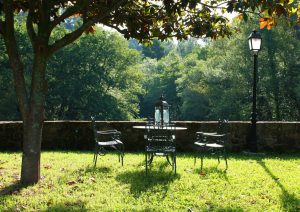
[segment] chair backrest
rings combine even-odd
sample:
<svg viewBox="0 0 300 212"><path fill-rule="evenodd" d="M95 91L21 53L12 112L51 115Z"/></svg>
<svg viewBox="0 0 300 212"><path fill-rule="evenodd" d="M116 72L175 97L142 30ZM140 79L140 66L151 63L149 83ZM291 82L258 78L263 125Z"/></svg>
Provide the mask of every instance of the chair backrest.
<svg viewBox="0 0 300 212"><path fill-rule="evenodd" d="M91 116L92 127L94 136L95 142L98 142L97 130L96 126L95 117L93 116Z"/></svg>
<svg viewBox="0 0 300 212"><path fill-rule="evenodd" d="M218 123L218 134L220 134L224 135L224 138L221 139L222 143L224 143L226 145L228 141L229 135L229 124L228 120L224 119L225 120L219 120Z"/></svg>
<svg viewBox="0 0 300 212"><path fill-rule="evenodd" d="M149 117L148 116L146 125L149 126L154 126L155 125L154 118Z"/></svg>
<svg viewBox="0 0 300 212"><path fill-rule="evenodd" d="M93 128L94 138L96 143L100 141L103 142L114 140L119 140L121 135L121 132L117 131L116 129L101 131L97 131L96 123L95 121L95 117L91 116L92 128Z"/></svg>
<svg viewBox="0 0 300 212"><path fill-rule="evenodd" d="M229 125L228 120L224 119L225 120L220 120L218 121L218 125L217 130L218 134L228 134L229 132Z"/></svg>
<svg viewBox="0 0 300 212"><path fill-rule="evenodd" d="M99 141L104 142L111 141L120 140L121 132L118 131L114 129L113 130L97 131L97 135L99 139Z"/></svg>

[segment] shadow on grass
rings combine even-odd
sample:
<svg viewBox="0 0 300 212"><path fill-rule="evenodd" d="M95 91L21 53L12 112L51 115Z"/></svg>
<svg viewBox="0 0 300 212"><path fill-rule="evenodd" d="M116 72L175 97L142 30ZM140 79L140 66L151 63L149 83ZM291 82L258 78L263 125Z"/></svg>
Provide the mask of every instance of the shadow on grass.
<svg viewBox="0 0 300 212"><path fill-rule="evenodd" d="M104 166L98 167L90 166L88 165L85 169L85 173L101 173L106 174L111 172L112 171L111 167L104 167L106 166L102 167Z"/></svg>
<svg viewBox="0 0 300 212"><path fill-rule="evenodd" d="M13 183L7 186L0 189L0 196L6 196L10 195L17 194L24 188L29 187L25 185L23 185L19 182L21 181L14 181Z"/></svg>
<svg viewBox="0 0 300 212"><path fill-rule="evenodd" d="M4 203L6 199L12 197L14 195L16 195L20 194L21 190L24 188L28 187L21 184L20 181L15 181L11 183L11 184L0 189L0 205L2 205ZM6 211L17 211L17 208L11 208Z"/></svg>
<svg viewBox="0 0 300 212"><path fill-rule="evenodd" d="M193 156L194 157L196 156L195 166L197 166L200 168L196 168L194 172L200 175L204 176L207 174L213 173L218 175L220 179L221 178L224 178L222 179L228 180L226 173L228 168L221 169L220 166L221 166L225 165L225 161L224 157L220 157L219 162L217 155L214 155L206 153L205 155L204 153L203 164L203 168L201 173L201 159L198 153ZM210 167L207 167L206 159L210 159L214 160L214 165ZM228 159L227 157L227 162L229 163ZM228 165L229 167L229 164Z"/></svg>
<svg viewBox="0 0 300 212"><path fill-rule="evenodd" d="M154 192L158 192L163 194L163 198L166 196L170 185L174 180L179 179L180 179L180 175L178 174L175 175L173 171L166 171L164 168L168 166L168 162L160 164L155 164L158 166L158 170L154 170L150 169L147 176L146 177L145 169L143 170L127 171L120 174L116 177L116 180L126 184L130 184L130 192L136 197L138 197L143 193L155 188Z"/></svg>
<svg viewBox="0 0 300 212"><path fill-rule="evenodd" d="M282 207L284 208L284 211L298 211L300 210L299 205L300 207L300 199L297 198L294 194L290 194L282 184L281 182L280 184L279 178L274 175L266 165L264 161L260 160L257 160L257 162L271 178L275 183L281 190L282 191L281 196Z"/></svg>
<svg viewBox="0 0 300 212"><path fill-rule="evenodd" d="M80 200L76 201L70 202L72 201L70 201L57 204L54 205L50 205L45 211L50 211L48 212L56 211L63 212L76 211L80 212L78 211L88 211L88 209L86 209L86 203Z"/></svg>
<svg viewBox="0 0 300 212"><path fill-rule="evenodd" d="M279 153L265 152L267 153L263 153L256 155L257 154L252 155L248 153L234 153L228 154L228 158L230 161L230 157L231 158L239 160L254 160L271 159L279 159L285 161L298 159L300 158L300 154L298 153L288 153L290 154L283 153Z"/></svg>
<svg viewBox="0 0 300 212"><path fill-rule="evenodd" d="M201 211L206 212L216 211L217 212L241 212L246 211L243 208L239 207L231 207L233 206L227 207L223 207L217 206L213 204L211 204L205 209L201 209Z"/></svg>
<svg viewBox="0 0 300 212"><path fill-rule="evenodd" d="M216 166L212 167L203 168L201 173L201 168L198 168L194 169L194 173L200 175L198 176L208 177L213 175L215 179L216 177L227 181L228 181L227 173L227 169L221 169Z"/></svg>
<svg viewBox="0 0 300 212"><path fill-rule="evenodd" d="M259 155L253 154L253 155L245 153L227 153L227 157L229 168L230 166L230 159L241 160L252 160L271 159L279 159L284 161L295 160L296 160L300 158L300 154L298 153L277 153L267 152L264 154ZM180 154L180 153L177 155L181 155L185 158L193 158L196 154L197 159L197 163L199 162L200 165L200 156L198 152L192 152L190 153ZM217 156L206 153L204 153L204 166L205 164L205 160L206 158L210 159L214 159L217 160ZM221 163L225 160L222 158L220 158Z"/></svg>

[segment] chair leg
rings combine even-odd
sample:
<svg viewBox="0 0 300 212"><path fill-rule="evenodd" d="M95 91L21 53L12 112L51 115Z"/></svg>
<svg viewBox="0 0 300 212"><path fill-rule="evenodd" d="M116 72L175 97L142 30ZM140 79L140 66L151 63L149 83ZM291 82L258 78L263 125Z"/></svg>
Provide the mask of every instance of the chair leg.
<svg viewBox="0 0 300 212"><path fill-rule="evenodd" d="M200 172L202 172L203 166L203 156L204 158L203 153L202 151L201 156L201 165Z"/></svg>
<svg viewBox="0 0 300 212"><path fill-rule="evenodd" d="M96 144L95 146L94 151L93 164L95 162L97 153L98 152L98 148Z"/></svg>
<svg viewBox="0 0 300 212"><path fill-rule="evenodd" d="M124 149L121 155L121 163L123 167L124 155Z"/></svg>
<svg viewBox="0 0 300 212"><path fill-rule="evenodd" d="M94 165L94 169L96 166L98 154L98 150L95 155Z"/></svg>
<svg viewBox="0 0 300 212"><path fill-rule="evenodd" d="M93 159L93 164L95 162L96 154L96 152L94 152Z"/></svg>
<svg viewBox="0 0 300 212"><path fill-rule="evenodd" d="M226 171L228 169L227 156L226 150L224 150L224 157L226 165Z"/></svg>
<svg viewBox="0 0 300 212"><path fill-rule="evenodd" d="M171 167L172 165L172 171L174 167L173 168L174 164L174 153L169 154L171 155L168 154L166 155L167 161L168 162Z"/></svg>
<svg viewBox="0 0 300 212"><path fill-rule="evenodd" d="M168 154L166 157L169 164L170 165L171 165L173 171L174 169L174 153L169 154L171 155Z"/></svg>
<svg viewBox="0 0 300 212"><path fill-rule="evenodd" d="M149 165L153 164L152 163L154 158L154 153L152 153L150 154Z"/></svg>
<svg viewBox="0 0 300 212"><path fill-rule="evenodd" d="M196 164L197 157L200 157L197 155L200 155L201 157L202 152L201 147L197 149L194 156L194 167Z"/></svg>
<svg viewBox="0 0 300 212"><path fill-rule="evenodd" d="M119 145L118 147L117 145L118 157L118 161L121 162L122 167L123 165L124 151L124 145Z"/></svg>
<svg viewBox="0 0 300 212"><path fill-rule="evenodd" d="M176 163L176 153L174 153L173 158L174 174L176 175L177 164Z"/></svg>

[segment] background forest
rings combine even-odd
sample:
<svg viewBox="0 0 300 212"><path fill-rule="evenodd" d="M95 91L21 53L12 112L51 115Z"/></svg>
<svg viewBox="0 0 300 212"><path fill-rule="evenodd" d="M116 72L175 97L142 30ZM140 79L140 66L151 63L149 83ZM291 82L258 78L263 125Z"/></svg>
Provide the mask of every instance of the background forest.
<svg viewBox="0 0 300 212"><path fill-rule="evenodd" d="M134 120L153 116L154 104L163 92L171 108L171 119L176 120L216 120L220 118L226 118L230 120L249 120L250 116L252 103L253 59L249 50L247 38L252 30L257 24L250 21L246 23L236 23L240 31L229 39L209 40L198 40L191 38L186 41L176 42L172 41L164 42L154 40L152 46L143 46L135 40L126 40L118 33L98 28L95 33L83 36L73 44L56 53L50 60L47 67L47 74L48 88L46 102L46 114L47 120L87 120L92 114L97 116L97 120ZM300 120L300 32L282 23L270 30L261 30L263 42L262 50L259 54L258 87L258 120ZM0 36L0 120L22 120L18 109L13 81L3 41ZM25 62L27 75L29 83L32 54L25 28L20 20L18 28L18 42L22 45L20 51L26 54ZM64 31L77 26L76 22L68 23L55 32L54 37L62 37Z"/></svg>

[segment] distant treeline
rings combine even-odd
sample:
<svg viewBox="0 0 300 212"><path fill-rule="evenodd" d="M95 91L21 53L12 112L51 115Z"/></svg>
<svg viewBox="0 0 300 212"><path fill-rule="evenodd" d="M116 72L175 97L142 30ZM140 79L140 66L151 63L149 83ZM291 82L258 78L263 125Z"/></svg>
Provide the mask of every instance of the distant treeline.
<svg viewBox="0 0 300 212"><path fill-rule="evenodd" d="M115 32L106 31L100 28L95 33L81 37L78 41L57 53L53 56L48 64L46 111L47 120L68 119L89 119L90 115L96 115L98 120L130 120L149 117L153 116L154 104L163 92L171 108L171 117L175 120L215 120L221 118L227 118L231 120L249 120L251 114L253 71L253 58L249 50L247 38L255 25L250 22L238 25L240 32L234 35L229 39L221 39L216 41L191 39L179 42L162 42L154 40L152 46L144 46L133 40L127 41ZM263 40L262 49L258 57L259 61L257 98L258 120L300 120L300 32L282 24L269 30L261 30ZM3 41L0 36L0 120L21 120L17 105L12 77ZM19 50L27 54L24 59L26 66L26 84L30 85L32 53L25 30L25 26L19 25L18 30L18 40L23 48ZM62 27L53 35L59 37L68 29Z"/></svg>

